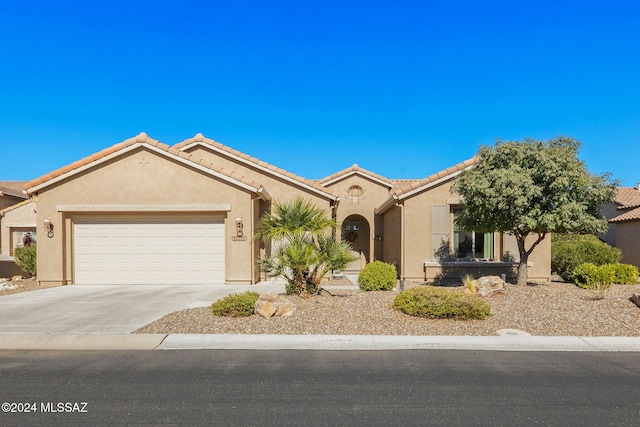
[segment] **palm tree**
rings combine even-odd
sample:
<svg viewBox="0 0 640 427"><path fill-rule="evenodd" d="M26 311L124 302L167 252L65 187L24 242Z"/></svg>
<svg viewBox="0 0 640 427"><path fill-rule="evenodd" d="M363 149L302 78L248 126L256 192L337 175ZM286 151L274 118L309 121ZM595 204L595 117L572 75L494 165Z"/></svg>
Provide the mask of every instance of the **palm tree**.
<svg viewBox="0 0 640 427"><path fill-rule="evenodd" d="M299 197L287 203L274 202L273 213L264 213L259 222L256 237L265 242L278 243L272 255L259 258L259 265L268 277L284 277L287 281L286 294L317 294L321 280L330 270L341 270L354 260L349 244L336 240L334 230L338 223L326 217L326 213L310 202Z"/></svg>

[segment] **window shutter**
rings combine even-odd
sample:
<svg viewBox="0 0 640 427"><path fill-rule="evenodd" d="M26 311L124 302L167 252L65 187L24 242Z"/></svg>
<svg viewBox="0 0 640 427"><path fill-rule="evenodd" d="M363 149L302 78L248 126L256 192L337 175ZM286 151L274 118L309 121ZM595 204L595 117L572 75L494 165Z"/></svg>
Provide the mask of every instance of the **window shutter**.
<svg viewBox="0 0 640 427"><path fill-rule="evenodd" d="M451 252L451 247L449 234L450 220L450 209L449 205L431 205L431 261L439 261L443 259L442 255Z"/></svg>

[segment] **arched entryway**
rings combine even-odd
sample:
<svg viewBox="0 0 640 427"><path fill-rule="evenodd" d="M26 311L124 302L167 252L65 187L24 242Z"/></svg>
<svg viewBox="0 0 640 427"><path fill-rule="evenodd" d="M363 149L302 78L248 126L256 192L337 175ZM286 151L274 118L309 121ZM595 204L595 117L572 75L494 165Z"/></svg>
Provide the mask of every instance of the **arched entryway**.
<svg viewBox="0 0 640 427"><path fill-rule="evenodd" d="M353 272L360 271L370 260L370 255L371 241L369 237L371 233L370 225L366 219L360 215L350 215L343 221L341 229L342 233L342 240L347 242L352 248L353 254L359 258L347 267L345 271L349 271Z"/></svg>

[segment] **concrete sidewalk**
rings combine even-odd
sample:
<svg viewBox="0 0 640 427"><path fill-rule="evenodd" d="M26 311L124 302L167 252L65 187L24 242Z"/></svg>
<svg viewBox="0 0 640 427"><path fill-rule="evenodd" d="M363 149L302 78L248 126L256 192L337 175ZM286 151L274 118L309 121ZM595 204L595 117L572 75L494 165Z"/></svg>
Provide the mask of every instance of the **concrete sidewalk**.
<svg viewBox="0 0 640 427"><path fill-rule="evenodd" d="M338 335L202 335L174 334L170 335L158 334L2 334L0 338L0 350L187 350L191 349L228 350L406 350L465 350L488 351L533 351L640 352L640 337L552 337L530 336L482 336L478 337L466 336L382 336Z"/></svg>

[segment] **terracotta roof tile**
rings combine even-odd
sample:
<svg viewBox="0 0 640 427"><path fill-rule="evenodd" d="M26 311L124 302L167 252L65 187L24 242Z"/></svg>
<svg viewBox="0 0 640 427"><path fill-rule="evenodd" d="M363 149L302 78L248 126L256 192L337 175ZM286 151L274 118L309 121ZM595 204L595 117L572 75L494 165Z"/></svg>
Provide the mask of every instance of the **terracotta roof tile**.
<svg viewBox="0 0 640 427"><path fill-rule="evenodd" d="M474 157L431 175L421 180L408 183L402 184L395 190L395 194L398 196L403 194L420 188L452 174L461 171L470 166L476 163L477 159Z"/></svg>
<svg viewBox="0 0 640 427"><path fill-rule="evenodd" d="M135 144L141 143L149 145L185 159L228 177L232 178L232 173L203 160L190 153L183 152L178 149L151 138L144 132L134 137L114 145L40 177L25 184L25 188L31 188L45 183L50 180L73 171L117 152ZM233 178L257 189L261 186L252 180L243 180L241 176L240 179Z"/></svg>
<svg viewBox="0 0 640 427"><path fill-rule="evenodd" d="M620 206L618 209L623 209L640 206L640 192L638 189L631 187L622 187L617 189L615 200Z"/></svg>
<svg viewBox="0 0 640 427"><path fill-rule="evenodd" d="M636 221L640 220L640 207L636 207L615 217L608 221L611 222L621 222Z"/></svg>
<svg viewBox="0 0 640 427"><path fill-rule="evenodd" d="M0 186L0 195L6 195L18 198L26 199L27 197L23 192L21 189L16 189L9 187L4 186ZM23 184L25 183L21 182L21 186L25 185Z"/></svg>
<svg viewBox="0 0 640 427"><path fill-rule="evenodd" d="M224 145L214 140L208 138L199 133L192 137L172 146L180 151L185 147L195 143L203 143L223 151L241 158L244 160L290 178L301 183L303 183L321 192L335 196L335 194L330 190L320 185L316 182L312 181L278 167L269 163L256 158Z"/></svg>
<svg viewBox="0 0 640 427"><path fill-rule="evenodd" d="M356 164L353 165L324 178L317 181L320 184L324 184L349 174L353 172L358 172L363 174L368 175L376 179L393 185L393 181L387 178L360 167Z"/></svg>

